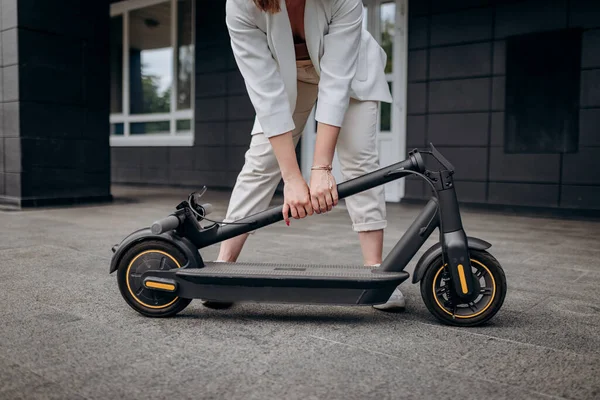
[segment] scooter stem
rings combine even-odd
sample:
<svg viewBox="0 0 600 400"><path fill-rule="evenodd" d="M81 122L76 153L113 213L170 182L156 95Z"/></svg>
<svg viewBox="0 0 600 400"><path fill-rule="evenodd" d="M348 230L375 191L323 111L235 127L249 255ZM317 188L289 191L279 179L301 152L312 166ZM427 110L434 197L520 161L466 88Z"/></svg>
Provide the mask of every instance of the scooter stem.
<svg viewBox="0 0 600 400"><path fill-rule="evenodd" d="M202 248L272 224L283 220L283 205L274 207L237 221L233 224L220 226L216 226L212 229L200 232L193 226L193 222L186 218L184 222L185 235L199 248ZM422 172L424 167L420 154L414 152L408 159L337 185L339 198L342 199L364 191L404 177L410 174L407 170Z"/></svg>

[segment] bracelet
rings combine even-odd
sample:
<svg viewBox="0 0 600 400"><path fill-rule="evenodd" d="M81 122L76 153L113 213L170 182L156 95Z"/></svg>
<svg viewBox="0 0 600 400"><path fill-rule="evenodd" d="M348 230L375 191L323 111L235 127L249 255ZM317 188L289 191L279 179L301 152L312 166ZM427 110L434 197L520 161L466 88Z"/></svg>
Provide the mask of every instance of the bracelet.
<svg viewBox="0 0 600 400"><path fill-rule="evenodd" d="M330 165L317 165L319 166L315 166L311 167L311 170L322 170L327 172L327 178L329 189L330 190L334 189L333 188L333 184L331 180L331 176L332 166Z"/></svg>
<svg viewBox="0 0 600 400"><path fill-rule="evenodd" d="M332 171L332 166L328 165L323 165L319 166L315 166L311 167L311 170L319 170Z"/></svg>

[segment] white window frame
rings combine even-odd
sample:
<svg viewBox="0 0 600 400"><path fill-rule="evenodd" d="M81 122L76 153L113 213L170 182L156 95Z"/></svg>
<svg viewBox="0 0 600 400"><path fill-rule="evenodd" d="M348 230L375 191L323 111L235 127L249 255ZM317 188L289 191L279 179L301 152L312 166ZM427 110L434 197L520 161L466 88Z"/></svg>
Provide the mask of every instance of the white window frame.
<svg viewBox="0 0 600 400"><path fill-rule="evenodd" d="M392 72L386 74L387 83L391 83L393 101L391 109L390 131L381 131L381 112L379 113L377 127L378 137L388 143L400 157L406 154L407 94L407 71L408 65L407 61L408 49L408 12L409 0L362 0L367 8L367 26L375 38L380 42L382 33L381 18L381 6L386 3L395 3L395 26L396 32L392 52L392 62L393 68ZM399 202L405 195L405 180L401 179L390 183L386 187L386 200L390 202Z"/></svg>
<svg viewBox="0 0 600 400"><path fill-rule="evenodd" d="M179 0L128 0L112 4L110 8L110 18L122 16L123 26L123 56L122 113L110 114L110 124L124 123L124 134L118 136L110 135L110 145L114 147L135 146L193 146L194 142L195 77L195 70L196 66L194 61L191 83L191 89L190 110L177 110L178 78L178 61L179 57L178 36L178 6ZM169 113L140 114L130 114L129 71L129 16L131 11L167 2L171 4L171 40L173 56L171 95L170 103L171 109ZM168 121L170 122L170 132L166 134L142 134L130 135L130 123L145 122ZM177 132L177 120L191 120L191 131ZM192 0L192 42L195 47L195 35L196 23L195 19L196 1Z"/></svg>

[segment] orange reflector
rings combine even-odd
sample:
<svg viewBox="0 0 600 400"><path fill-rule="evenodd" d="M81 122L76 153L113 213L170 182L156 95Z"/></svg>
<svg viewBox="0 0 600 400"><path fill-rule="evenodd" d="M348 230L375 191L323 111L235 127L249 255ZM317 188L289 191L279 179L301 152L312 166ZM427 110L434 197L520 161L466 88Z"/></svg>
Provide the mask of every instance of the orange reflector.
<svg viewBox="0 0 600 400"><path fill-rule="evenodd" d="M145 286L152 289L160 289L170 291L175 291L175 285L152 281L145 281Z"/></svg>
<svg viewBox="0 0 600 400"><path fill-rule="evenodd" d="M464 268L462 264L459 264L458 267L459 276L461 287L463 294L467 294L468 292L468 288L465 275Z"/></svg>

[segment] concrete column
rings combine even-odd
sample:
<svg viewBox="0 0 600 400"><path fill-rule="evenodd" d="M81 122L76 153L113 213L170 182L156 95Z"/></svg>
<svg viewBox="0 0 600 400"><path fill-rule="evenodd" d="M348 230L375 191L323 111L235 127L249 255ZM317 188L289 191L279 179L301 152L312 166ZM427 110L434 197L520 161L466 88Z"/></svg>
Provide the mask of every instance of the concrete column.
<svg viewBox="0 0 600 400"><path fill-rule="evenodd" d="M2 74L0 144L0 204L22 207L32 207L53 204L68 204L93 201L105 201L110 199L109 98L109 1L64 0L59 3L43 0L1 0Z"/></svg>

